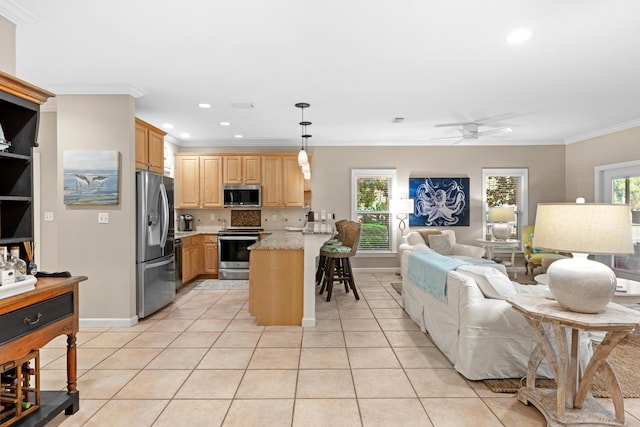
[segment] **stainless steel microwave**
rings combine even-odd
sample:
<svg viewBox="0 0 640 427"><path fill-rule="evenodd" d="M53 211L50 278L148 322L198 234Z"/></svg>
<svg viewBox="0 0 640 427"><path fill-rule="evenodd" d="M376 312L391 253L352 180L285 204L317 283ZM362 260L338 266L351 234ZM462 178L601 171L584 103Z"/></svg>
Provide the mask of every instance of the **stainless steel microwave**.
<svg viewBox="0 0 640 427"><path fill-rule="evenodd" d="M223 201L224 207L261 207L261 185L227 185L223 187Z"/></svg>

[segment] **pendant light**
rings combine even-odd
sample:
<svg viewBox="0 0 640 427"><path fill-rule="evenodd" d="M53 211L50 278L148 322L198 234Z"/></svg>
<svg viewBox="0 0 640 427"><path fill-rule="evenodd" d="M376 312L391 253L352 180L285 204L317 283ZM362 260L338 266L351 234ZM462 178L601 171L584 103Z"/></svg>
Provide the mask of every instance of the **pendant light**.
<svg viewBox="0 0 640 427"><path fill-rule="evenodd" d="M303 168L303 174L305 174L305 179L311 179L306 177L304 166L308 170L309 170L308 174L310 177L310 170L308 158L308 155L305 149L308 142L308 140L311 136L306 133L306 127L312 124L312 123L304 120L304 109L310 107L310 104L306 103L296 103L294 106L301 109L302 117L300 124L302 128L301 143L301 149L298 155L298 163L301 168Z"/></svg>

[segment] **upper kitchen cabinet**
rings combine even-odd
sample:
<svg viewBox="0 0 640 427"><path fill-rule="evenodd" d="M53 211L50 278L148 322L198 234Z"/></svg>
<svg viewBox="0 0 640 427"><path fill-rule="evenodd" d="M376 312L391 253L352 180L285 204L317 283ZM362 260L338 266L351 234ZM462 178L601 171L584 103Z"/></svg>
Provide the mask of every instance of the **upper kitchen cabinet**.
<svg viewBox="0 0 640 427"><path fill-rule="evenodd" d="M222 173L223 167L222 156L204 155L183 155L177 154L175 158L175 208L219 208L223 206L222 193Z"/></svg>
<svg viewBox="0 0 640 427"><path fill-rule="evenodd" d="M136 117L135 122L136 163L136 169L148 170L160 174L164 174L164 137L166 133L155 127L137 118Z"/></svg>
<svg viewBox="0 0 640 427"><path fill-rule="evenodd" d="M298 163L296 154L284 154L282 155L266 155L262 157L262 207L304 207L304 179Z"/></svg>
<svg viewBox="0 0 640 427"><path fill-rule="evenodd" d="M55 95L0 71L0 125L4 135L0 134L0 169L2 177L0 181L0 245L16 244L34 240L33 231L33 173L32 148L37 145L37 134L39 119L40 105Z"/></svg>
<svg viewBox="0 0 640 427"><path fill-rule="evenodd" d="M223 155L224 163L224 185L237 184L243 184L252 185L261 183L261 156L249 155Z"/></svg>

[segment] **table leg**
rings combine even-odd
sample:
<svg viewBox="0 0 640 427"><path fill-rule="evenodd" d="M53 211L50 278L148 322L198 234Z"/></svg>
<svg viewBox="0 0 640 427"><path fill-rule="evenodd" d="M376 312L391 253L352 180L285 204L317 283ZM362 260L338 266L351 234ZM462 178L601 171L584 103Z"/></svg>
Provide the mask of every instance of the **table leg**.
<svg viewBox="0 0 640 427"><path fill-rule="evenodd" d="M68 334L67 337L67 390L68 394L72 394L77 392L77 358L76 337L76 333L72 334Z"/></svg>
<svg viewBox="0 0 640 427"><path fill-rule="evenodd" d="M620 423L624 423L624 403L620 386L616 376L606 359L615 346L630 332L628 331L608 331L600 346L598 345L586 369L575 398L575 407L581 408L590 389L592 382L598 370L602 372L608 389L611 394L612 401L614 405L616 421Z"/></svg>

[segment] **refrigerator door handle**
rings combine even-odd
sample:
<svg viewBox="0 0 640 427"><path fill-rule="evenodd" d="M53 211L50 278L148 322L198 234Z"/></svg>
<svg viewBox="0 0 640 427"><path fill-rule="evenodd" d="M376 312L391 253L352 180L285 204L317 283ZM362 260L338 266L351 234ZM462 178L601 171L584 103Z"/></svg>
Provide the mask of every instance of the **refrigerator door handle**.
<svg viewBox="0 0 640 427"><path fill-rule="evenodd" d="M146 263L144 268L147 270L160 267L166 265L170 264L175 261L174 260L174 256L170 256L170 258L164 259L163 260L151 263Z"/></svg>
<svg viewBox="0 0 640 427"><path fill-rule="evenodd" d="M160 191L162 199L162 234L160 243L160 247L163 248L165 247L167 241L169 229L169 203L167 194L166 189L164 184L160 184Z"/></svg>

